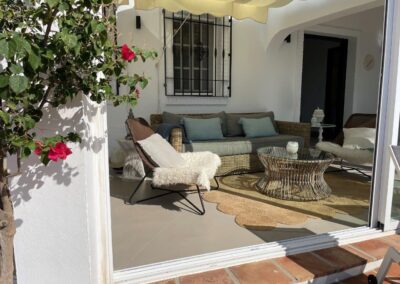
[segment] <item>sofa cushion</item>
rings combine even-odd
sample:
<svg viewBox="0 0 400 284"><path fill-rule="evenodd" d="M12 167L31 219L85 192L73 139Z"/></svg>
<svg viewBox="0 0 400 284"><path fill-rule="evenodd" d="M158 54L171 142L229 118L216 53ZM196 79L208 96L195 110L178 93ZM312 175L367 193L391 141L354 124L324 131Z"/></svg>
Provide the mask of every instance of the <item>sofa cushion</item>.
<svg viewBox="0 0 400 284"><path fill-rule="evenodd" d="M256 118L245 118L241 117L239 121L243 128L246 137L248 138L265 137L274 136L278 134L275 129L271 119L270 117Z"/></svg>
<svg viewBox="0 0 400 284"><path fill-rule="evenodd" d="M200 119L204 119L213 118L217 117L221 119L221 126L223 134L225 137L227 134L227 127L226 114L223 110L222 112L210 114L200 114L202 115L196 114L176 114L168 112L163 112L162 115L162 121L163 123L176 124L183 124L183 120L182 122L183 117L187 117Z"/></svg>
<svg viewBox="0 0 400 284"><path fill-rule="evenodd" d="M222 140L208 141L196 141L191 144L187 144L183 145L183 150L186 152L190 152L209 151L219 155L220 156L224 156L246 154L256 153L258 148L269 146L286 147L287 141L295 141L299 142L299 146L303 147L304 143L304 139L302 137L289 135L276 135L278 136L262 137L255 138L235 137L228 137Z"/></svg>
<svg viewBox="0 0 400 284"><path fill-rule="evenodd" d="M201 119L184 117L183 122L185 129L186 134L189 139L193 141L215 140L219 140L224 138L221 127L221 122L220 118L215 118Z"/></svg>
<svg viewBox="0 0 400 284"><path fill-rule="evenodd" d="M274 117L274 113L272 112L262 112L258 113L245 114L235 113L230 113L226 114L226 118L227 132L226 136L232 137L239 136L244 136L244 132L242 126L239 122L241 117L242 118L255 118L270 117L274 125L276 132L278 132L275 124Z"/></svg>

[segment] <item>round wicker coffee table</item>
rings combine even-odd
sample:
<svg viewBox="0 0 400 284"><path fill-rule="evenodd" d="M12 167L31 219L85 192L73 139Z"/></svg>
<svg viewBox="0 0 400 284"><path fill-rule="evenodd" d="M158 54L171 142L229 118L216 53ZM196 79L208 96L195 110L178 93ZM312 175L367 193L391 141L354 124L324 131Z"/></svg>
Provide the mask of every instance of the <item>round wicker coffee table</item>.
<svg viewBox="0 0 400 284"><path fill-rule="evenodd" d="M258 155L265 168L265 175L257 182L256 187L258 191L269 196L281 199L301 201L308 201L324 199L331 194L331 190L324 179L324 172L335 159L332 154L311 148L300 149L297 154L289 154L285 148L277 147L267 147L258 149Z"/></svg>

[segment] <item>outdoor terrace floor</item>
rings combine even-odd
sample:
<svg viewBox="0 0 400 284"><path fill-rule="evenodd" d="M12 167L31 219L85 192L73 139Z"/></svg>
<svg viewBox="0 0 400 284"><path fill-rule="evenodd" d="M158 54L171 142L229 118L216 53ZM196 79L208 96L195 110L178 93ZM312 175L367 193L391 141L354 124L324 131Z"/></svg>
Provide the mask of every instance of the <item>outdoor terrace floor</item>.
<svg viewBox="0 0 400 284"><path fill-rule="evenodd" d="M325 277L338 272L344 272L351 268L358 267L363 268L369 263L382 259L389 247L393 247L400 251L400 235L392 235L386 237L325 249L257 262L191 275L154 283L155 284L210 284L214 283L235 284L302 283L311 281L321 277ZM324 283L349 283L356 284L361 283L368 284L368 274L377 274L377 268L354 277L350 277L342 281L329 280ZM384 283L400 283L400 264L393 264L386 278Z"/></svg>

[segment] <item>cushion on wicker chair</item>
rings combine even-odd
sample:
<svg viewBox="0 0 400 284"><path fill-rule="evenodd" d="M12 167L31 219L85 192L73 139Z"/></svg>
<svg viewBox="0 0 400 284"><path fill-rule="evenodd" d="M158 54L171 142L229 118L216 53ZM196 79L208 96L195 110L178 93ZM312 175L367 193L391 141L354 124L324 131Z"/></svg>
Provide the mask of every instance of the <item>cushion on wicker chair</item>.
<svg viewBox="0 0 400 284"><path fill-rule="evenodd" d="M158 166L163 167L179 167L184 166L185 161L177 151L163 138L158 134L153 134L145 139L138 141L138 143L145 152Z"/></svg>
<svg viewBox="0 0 400 284"><path fill-rule="evenodd" d="M337 144L329 142L320 142L316 144L316 148L323 151L331 153L340 158L349 162L362 165L365 164L372 164L373 160L373 151L371 150L354 149L344 148Z"/></svg>
<svg viewBox="0 0 400 284"><path fill-rule="evenodd" d="M344 148L355 149L374 149L375 147L376 128L370 128L360 127L358 128L343 128L344 139L343 146Z"/></svg>

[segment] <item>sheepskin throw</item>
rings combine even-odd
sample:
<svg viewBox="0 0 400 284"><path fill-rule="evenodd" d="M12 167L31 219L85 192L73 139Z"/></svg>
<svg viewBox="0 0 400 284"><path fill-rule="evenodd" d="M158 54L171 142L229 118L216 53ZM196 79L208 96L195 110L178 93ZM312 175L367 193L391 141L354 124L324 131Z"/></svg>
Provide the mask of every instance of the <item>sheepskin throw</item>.
<svg viewBox="0 0 400 284"><path fill-rule="evenodd" d="M218 168L222 163L219 156L210 152L188 152L180 154L184 161L184 164L179 167L174 168L166 167L159 167L154 170L153 183L156 186L160 186L179 184L195 184L208 190L210 190L210 181L215 175Z"/></svg>

